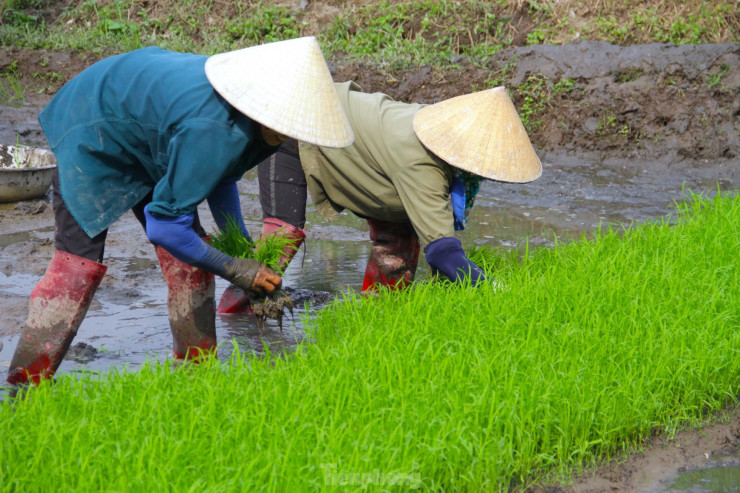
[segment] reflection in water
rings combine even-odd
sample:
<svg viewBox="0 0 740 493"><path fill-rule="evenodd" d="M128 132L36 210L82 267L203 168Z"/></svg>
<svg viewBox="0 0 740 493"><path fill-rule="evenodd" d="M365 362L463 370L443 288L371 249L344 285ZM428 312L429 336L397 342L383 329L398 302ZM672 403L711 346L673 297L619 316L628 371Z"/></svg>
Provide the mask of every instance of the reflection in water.
<svg viewBox="0 0 740 493"><path fill-rule="evenodd" d="M673 493L736 493L740 492L740 465L732 466L719 466L683 472L679 476L666 491Z"/></svg>

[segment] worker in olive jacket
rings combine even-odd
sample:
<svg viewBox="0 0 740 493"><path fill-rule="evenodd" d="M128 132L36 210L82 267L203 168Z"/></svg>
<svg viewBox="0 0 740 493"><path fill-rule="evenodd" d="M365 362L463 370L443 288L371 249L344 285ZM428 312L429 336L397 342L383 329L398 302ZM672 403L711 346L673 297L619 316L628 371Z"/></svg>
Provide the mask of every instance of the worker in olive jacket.
<svg viewBox="0 0 740 493"><path fill-rule="evenodd" d="M395 101L383 93L365 93L353 82L335 83L335 88L354 130L355 139L352 145L338 149L307 143L286 141L278 152L259 165L260 194L263 210L263 235L278 234L293 238L293 244L284 251L283 264L287 263L305 238L305 205L307 188L317 210L325 219L330 220L346 209L367 220L373 245L364 276L363 291L372 290L377 284L399 289L413 281L421 248L433 271L457 282L468 279L475 285L484 278L483 271L467 257L455 232L464 228L482 179L521 183L534 180L541 175L542 167L506 90L501 87L456 97L431 105L411 104ZM236 287L229 286L219 304L220 314L249 311L248 302Z"/></svg>

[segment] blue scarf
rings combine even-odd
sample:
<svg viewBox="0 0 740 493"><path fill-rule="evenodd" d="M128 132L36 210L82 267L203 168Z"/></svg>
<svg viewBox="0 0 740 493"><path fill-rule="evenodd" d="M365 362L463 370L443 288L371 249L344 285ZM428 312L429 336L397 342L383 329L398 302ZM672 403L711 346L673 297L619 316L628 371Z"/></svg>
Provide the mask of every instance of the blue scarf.
<svg viewBox="0 0 740 493"><path fill-rule="evenodd" d="M458 231L465 228L470 210L474 203L476 195L479 192L480 184L483 178L479 176L463 170L458 170L452 182L450 192L453 207L454 223L454 229Z"/></svg>

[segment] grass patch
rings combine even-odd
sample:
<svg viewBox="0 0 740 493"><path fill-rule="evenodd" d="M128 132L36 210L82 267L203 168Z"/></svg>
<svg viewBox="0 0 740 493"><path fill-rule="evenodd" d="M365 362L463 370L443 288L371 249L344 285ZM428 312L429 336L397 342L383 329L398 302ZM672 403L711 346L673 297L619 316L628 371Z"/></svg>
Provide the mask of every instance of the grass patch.
<svg viewBox="0 0 740 493"><path fill-rule="evenodd" d="M49 50L78 50L110 55L152 45L172 50L206 54L227 51L257 44L308 35L317 35L328 58L343 57L365 61L392 70L427 64L448 67L463 59L483 65L490 54L512 44L563 44L577 39L600 40L622 45L662 42L678 44L740 42L740 17L735 0L688 1L684 2L619 1L601 2L588 6L577 0L458 1L404 0L382 0L372 3L347 1L335 15L314 17L311 8L292 7L267 1L165 0L142 2L135 0L75 0L63 3L40 0L7 0L0 8L0 45Z"/></svg>
<svg viewBox="0 0 740 493"><path fill-rule="evenodd" d="M0 490L35 491L63 488L75 491L150 491L165 485L174 491L287 491L385 489L404 491L416 486L427 491L506 491L556 477L639 446L649 436L700 423L711 412L738 400L740 373L740 196L717 195L713 200L698 196L677 208L678 217L623 229L604 228L592 239L501 258L481 249L472 253L498 282L475 288L427 281L403 292L381 292L379 299L348 295L307 322L313 341L301 344L294 352L261 357L235 352L229 361L174 369L154 363L135 373L119 372L80 378L61 376L56 384L33 389L19 403L0 405Z"/></svg>
<svg viewBox="0 0 740 493"><path fill-rule="evenodd" d="M425 64L439 66L454 65L460 57L473 61L482 58L512 43L513 28L510 24L511 15L501 8L501 4L494 2L463 2L422 0L407 2L383 2L345 10L320 36L325 51L329 53L339 52L351 58L371 60L379 66L394 70Z"/></svg>

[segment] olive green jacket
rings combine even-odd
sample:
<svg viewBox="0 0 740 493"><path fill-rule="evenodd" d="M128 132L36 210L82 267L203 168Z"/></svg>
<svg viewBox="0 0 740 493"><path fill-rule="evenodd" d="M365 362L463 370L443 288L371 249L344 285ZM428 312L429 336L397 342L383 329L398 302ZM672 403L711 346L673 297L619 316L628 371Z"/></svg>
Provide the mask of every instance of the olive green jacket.
<svg viewBox="0 0 740 493"><path fill-rule="evenodd" d="M309 193L318 211L328 221L346 209L362 217L394 222L410 221L418 236L423 247L435 240L454 235L452 206L448 192L453 174L453 168L425 149L416 136L412 126L413 117L423 105L398 102L381 93L366 94L353 82L335 83L336 90L355 133L355 140L351 146L338 149L321 147L301 142L299 148L301 162L306 176Z"/></svg>

